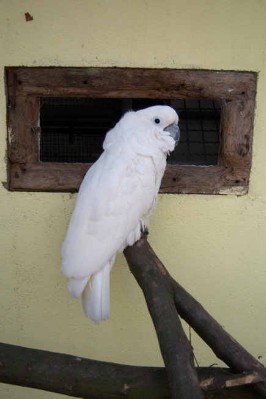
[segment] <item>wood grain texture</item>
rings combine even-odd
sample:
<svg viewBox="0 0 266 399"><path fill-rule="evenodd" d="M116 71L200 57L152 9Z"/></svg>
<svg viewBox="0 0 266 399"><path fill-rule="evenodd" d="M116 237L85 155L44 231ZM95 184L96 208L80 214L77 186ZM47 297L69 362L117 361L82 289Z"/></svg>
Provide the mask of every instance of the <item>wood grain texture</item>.
<svg viewBox="0 0 266 399"><path fill-rule="evenodd" d="M9 88L17 81L17 94L31 94L48 96L75 95L105 97L137 97L154 98L209 99L222 98L226 100L230 100L254 98L256 85L256 74L251 72L237 72L194 70L156 69L130 68L64 68L56 67L44 68L8 68L8 79L7 83ZM16 81L11 77L16 74Z"/></svg>
<svg viewBox="0 0 266 399"><path fill-rule="evenodd" d="M217 166L168 165L160 188L161 193L232 194L242 195L248 192L249 178L251 166L253 122L254 116L257 74L249 72L177 70L170 69L104 68L33 68L6 68L6 78L8 98L8 132L9 190L44 191L77 191L89 164L76 164L72 163L52 164L39 161L40 130L38 130L39 110L39 99L43 96L70 96L124 98L191 99L222 99L220 142Z"/></svg>
<svg viewBox="0 0 266 399"><path fill-rule="evenodd" d="M70 355L0 343L0 382L10 384L64 394L73 397L93 399L119 399L123 398L134 399L171 399L165 368L132 366L98 361ZM198 375L206 399L259 399L263 397L248 387L240 387L224 389L227 381L232 384L242 376L232 374L229 369L215 367L203 368L197 368Z"/></svg>
<svg viewBox="0 0 266 399"><path fill-rule="evenodd" d="M171 308L173 301L176 311L176 318L180 315L204 341L213 351L217 357L223 361L235 372L257 372L263 382L258 383L254 387L260 394L266 396L266 368L239 343L223 329L221 325L205 310L201 304L197 301L176 281L171 276L165 267L156 255L147 241L145 236L132 246L125 249L124 253L131 271L138 282L142 289L152 317L150 303L156 302L156 316L165 318L165 326L167 330L175 330L175 324L172 317ZM163 357L165 349L171 341L171 336L159 335L157 326L154 322L157 333ZM158 314L162 304L168 303L162 314ZM165 362L166 370L169 365Z"/></svg>

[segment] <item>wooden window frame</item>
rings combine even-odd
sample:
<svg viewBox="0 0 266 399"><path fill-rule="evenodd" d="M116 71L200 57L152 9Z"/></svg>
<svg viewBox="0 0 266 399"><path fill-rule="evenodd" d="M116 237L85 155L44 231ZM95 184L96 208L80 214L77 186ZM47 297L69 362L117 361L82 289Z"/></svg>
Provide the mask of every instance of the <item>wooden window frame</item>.
<svg viewBox="0 0 266 399"><path fill-rule="evenodd" d="M216 99L222 101L220 143L219 147L218 164L213 166L168 165L160 189L160 193L205 194L233 194L242 195L248 192L252 155L252 138L256 90L257 74L252 72L190 70L127 68L87 68L43 67L6 67L7 98L8 152L8 189L14 191L40 191L73 192L77 191L84 175L91 164L42 162L39 159L40 130L39 125L39 106L41 97L87 97L173 99Z"/></svg>

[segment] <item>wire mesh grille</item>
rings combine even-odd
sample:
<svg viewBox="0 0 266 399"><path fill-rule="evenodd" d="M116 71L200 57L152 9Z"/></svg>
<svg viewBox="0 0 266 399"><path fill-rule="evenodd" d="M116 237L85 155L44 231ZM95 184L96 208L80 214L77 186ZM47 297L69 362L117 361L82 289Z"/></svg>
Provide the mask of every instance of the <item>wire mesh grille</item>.
<svg viewBox="0 0 266 399"><path fill-rule="evenodd" d="M168 163L194 165L216 165L218 160L220 121L220 112L221 106L220 101L216 100L173 100L172 105L178 112L180 119L179 125L181 131L181 135L179 143L174 152L169 158Z"/></svg>
<svg viewBox="0 0 266 399"><path fill-rule="evenodd" d="M203 165L217 165L219 142L220 108L219 100L160 100L142 99L62 98L42 98L40 109L40 125L41 129L40 150L40 160L44 162L86 162L90 163L95 162L102 152L102 145L106 132L113 127L123 114L130 109L136 110L158 104L166 104L175 108L179 115L181 135L179 144L168 159L168 163L172 164Z"/></svg>

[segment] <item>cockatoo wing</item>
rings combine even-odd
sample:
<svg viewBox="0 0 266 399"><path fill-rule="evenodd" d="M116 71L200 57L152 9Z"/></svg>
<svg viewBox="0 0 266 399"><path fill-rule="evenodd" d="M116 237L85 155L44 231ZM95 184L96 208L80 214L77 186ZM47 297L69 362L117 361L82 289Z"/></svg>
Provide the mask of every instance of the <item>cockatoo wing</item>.
<svg viewBox="0 0 266 399"><path fill-rule="evenodd" d="M140 232L140 225L142 217L148 213L156 195L156 178L153 163L149 158L140 159L125 151L118 156L106 150L97 162L92 166L83 180L62 251L63 262L62 269L67 278L76 278L80 279L93 274L105 266L118 250L122 250L124 245L135 243L134 236L131 243L127 243L127 239L137 228Z"/></svg>
<svg viewBox="0 0 266 399"><path fill-rule="evenodd" d="M149 217L154 205L166 164L166 154L174 149L177 131L178 117L172 108L158 106L135 112L127 113L107 135L104 144L104 151L98 160L88 171L81 185L75 207L62 249L62 271L69 279L69 290L73 297L78 297L82 294L83 307L86 314L97 322L108 317L109 313L109 275L117 252L122 250L128 245L133 245L140 237L142 228L148 224ZM170 125L175 127L173 131L167 130Z"/></svg>

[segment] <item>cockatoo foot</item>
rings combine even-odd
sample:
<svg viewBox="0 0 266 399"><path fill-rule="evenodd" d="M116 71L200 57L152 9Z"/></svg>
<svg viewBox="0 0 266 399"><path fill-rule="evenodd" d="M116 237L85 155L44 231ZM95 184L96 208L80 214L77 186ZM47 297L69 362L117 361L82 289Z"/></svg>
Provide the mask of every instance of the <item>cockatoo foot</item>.
<svg viewBox="0 0 266 399"><path fill-rule="evenodd" d="M148 227L144 226L142 226L141 229L141 237L146 237L150 234L149 233Z"/></svg>

